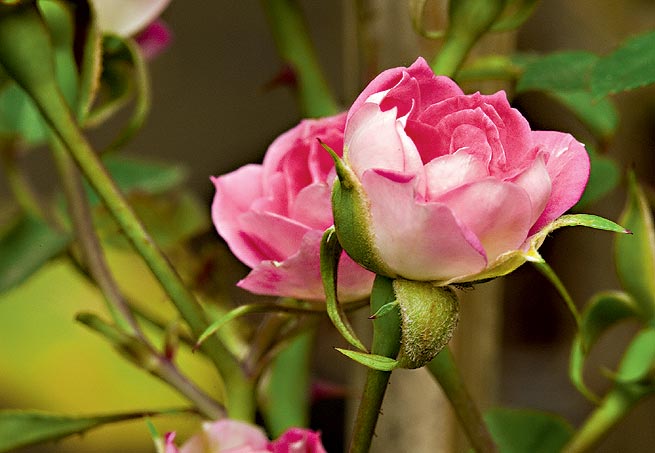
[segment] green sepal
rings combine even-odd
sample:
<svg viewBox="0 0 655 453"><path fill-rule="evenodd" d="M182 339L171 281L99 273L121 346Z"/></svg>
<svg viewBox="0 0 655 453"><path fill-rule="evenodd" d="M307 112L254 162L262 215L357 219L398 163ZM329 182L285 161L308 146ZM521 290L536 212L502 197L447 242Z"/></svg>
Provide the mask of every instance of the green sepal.
<svg viewBox="0 0 655 453"><path fill-rule="evenodd" d="M625 352L618 371L611 377L616 381L622 384L644 384L653 385L653 378L652 374L655 363L655 329L648 328L641 331L635 336Z"/></svg>
<svg viewBox="0 0 655 453"><path fill-rule="evenodd" d="M342 159L328 146L321 142L322 145L334 160L336 173L338 178L334 184L332 192L332 207L336 232L342 247L355 262L377 274L393 278L397 276L382 261L373 240L374 235L370 228L371 223L369 212L368 200L357 177Z"/></svg>
<svg viewBox="0 0 655 453"><path fill-rule="evenodd" d="M338 267L342 249L336 234L334 227L329 227L323 235L320 248L320 264L321 276L325 292L327 313L330 319L341 335L353 346L367 353L367 349L355 333L342 308L338 301L337 291Z"/></svg>
<svg viewBox="0 0 655 453"><path fill-rule="evenodd" d="M473 283L486 281L509 274L527 261L540 261L541 258L537 251L548 235L559 228L573 226L583 226L606 231L629 234L630 231L616 223L598 216L586 214L572 214L562 216L552 222L530 238L530 241L524 249L515 250L502 254L486 269L478 274L452 278L448 280L434 282L440 286L444 286L459 283Z"/></svg>
<svg viewBox="0 0 655 453"><path fill-rule="evenodd" d="M431 361L449 342L457 325L458 317L459 302L455 293L451 288L436 286L430 282L420 282L401 279L394 279L393 286L395 297L400 309L401 323L401 347L397 358L399 366L403 368L419 368Z"/></svg>
<svg viewBox="0 0 655 453"><path fill-rule="evenodd" d="M399 302L395 301L386 304L379 308L375 313L370 316L369 315L369 319L377 319L384 316L390 314L388 313L392 313L393 309L394 309L399 306Z"/></svg>
<svg viewBox="0 0 655 453"><path fill-rule="evenodd" d="M633 232L633 236L618 236L615 241L615 259L617 274L624 290L632 296L647 319L655 318L655 233L652 214L646 196L637 181L634 172L629 172L628 179L629 197L619 221Z"/></svg>
<svg viewBox="0 0 655 453"><path fill-rule="evenodd" d="M360 352L339 348L335 348L335 349L351 359L367 367L375 370L389 372L399 367L400 366L399 361L391 358L379 355Z"/></svg>

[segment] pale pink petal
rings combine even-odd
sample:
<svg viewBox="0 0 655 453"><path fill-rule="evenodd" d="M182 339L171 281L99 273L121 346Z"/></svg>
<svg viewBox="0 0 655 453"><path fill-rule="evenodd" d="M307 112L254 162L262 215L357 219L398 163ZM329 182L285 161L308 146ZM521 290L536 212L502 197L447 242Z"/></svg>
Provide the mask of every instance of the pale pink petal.
<svg viewBox="0 0 655 453"><path fill-rule="evenodd" d="M580 198L588 180L590 168L589 156L583 145L569 134L550 131L536 131L531 133L535 146L545 153L546 167L552 183L552 191L548 202L541 215L530 231L530 235L536 233L543 227L560 216L573 206Z"/></svg>
<svg viewBox="0 0 655 453"><path fill-rule="evenodd" d="M323 232L314 230L309 232L302 238L297 252L282 262L262 261L244 279L239 282L238 286L251 292L258 294L291 297L304 300L325 300L320 271L320 244ZM362 299L370 293L374 275L356 264L344 253L341 258L338 273L338 293L340 301L344 302Z"/></svg>
<svg viewBox="0 0 655 453"><path fill-rule="evenodd" d="M175 436L176 438L176 433L174 432L170 432L164 435L164 453L178 453L178 450L174 442Z"/></svg>
<svg viewBox="0 0 655 453"><path fill-rule="evenodd" d="M346 126L345 137L345 150L346 160L355 173L359 176L366 170L370 168L376 168L402 172L419 172L422 166L421 160L416 148L398 124L395 110L382 112L377 104L366 103L353 116Z"/></svg>
<svg viewBox="0 0 655 453"><path fill-rule="evenodd" d="M249 210L253 202L262 196L261 176L262 172L262 165L249 164L231 173L218 177L211 178L216 190L212 206L212 216L213 222L218 232L227 242L231 250L241 261L250 266L260 261L261 257L251 249L241 234L239 219L241 215Z"/></svg>
<svg viewBox="0 0 655 453"><path fill-rule="evenodd" d="M530 223L534 224L540 216L548 202L551 192L552 185L551 180L545 165L543 155L538 155L534 161L532 166L516 177L510 180L524 189L530 198L531 202L531 210Z"/></svg>
<svg viewBox="0 0 655 453"><path fill-rule="evenodd" d="M248 453L267 452L267 449L269 441L264 432L259 427L235 420L224 419L214 422L209 422L203 423L202 432L194 436L182 446L179 453L203 453L207 452L216 453Z"/></svg>
<svg viewBox="0 0 655 453"><path fill-rule="evenodd" d="M366 171L362 179L363 187L369 198L373 235L382 260L395 272L402 277L415 280L440 280L464 274L476 273L483 269L486 263L482 246L474 235L456 220L449 208L445 204L416 202L414 192L414 184L412 180L402 182L392 179L376 171Z"/></svg>
<svg viewBox="0 0 655 453"><path fill-rule="evenodd" d="M114 33L124 37L128 37L133 35L144 28L158 17L171 1L169 0L92 0L97 16L99 26L102 31Z"/></svg>
<svg viewBox="0 0 655 453"><path fill-rule="evenodd" d="M307 429L297 428L291 428L286 431L277 439L270 443L269 447L272 453L327 453L322 444L320 434Z"/></svg>
<svg viewBox="0 0 655 453"><path fill-rule="evenodd" d="M426 200L429 201L435 200L444 193L458 187L489 176L486 163L477 158L477 156L463 152L456 152L458 153L442 156L434 159L425 166L426 178L428 186Z"/></svg>
<svg viewBox="0 0 655 453"><path fill-rule="evenodd" d="M450 208L457 220L468 227L478 237L484 248L488 262L492 262L499 255L505 252L518 249L525 239L531 224L531 201L524 189L513 183L505 182L490 177L456 189L442 196L439 200Z"/></svg>

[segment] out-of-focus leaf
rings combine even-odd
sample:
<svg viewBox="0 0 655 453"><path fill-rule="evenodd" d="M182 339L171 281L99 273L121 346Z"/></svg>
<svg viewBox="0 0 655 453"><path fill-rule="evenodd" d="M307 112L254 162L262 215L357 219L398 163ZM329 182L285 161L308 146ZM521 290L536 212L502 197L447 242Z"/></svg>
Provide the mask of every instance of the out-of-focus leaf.
<svg viewBox="0 0 655 453"><path fill-rule="evenodd" d="M102 38L93 9L90 6L88 1L76 2L75 21L77 26L75 38L76 41L75 46L81 48L81 54L78 58L80 62L79 67L79 89L77 107L78 120L82 121L89 112L99 86L102 69ZM79 40L84 40L82 45L78 46Z"/></svg>
<svg viewBox="0 0 655 453"><path fill-rule="evenodd" d="M629 192L628 201L619 221L623 225L632 231L633 235L625 236L618 236L615 240L615 261L617 268L617 273L624 290L633 297L646 319L651 319L655 314L655 232L653 228L653 218L644 193L640 187L633 172L628 175Z"/></svg>
<svg viewBox="0 0 655 453"><path fill-rule="evenodd" d="M574 212L582 210L589 204L600 199L611 191L618 185L620 178L620 172L616 162L611 159L598 154L591 146L586 146L591 162L591 171L587 185L579 201L573 208Z"/></svg>
<svg viewBox="0 0 655 453"><path fill-rule="evenodd" d="M188 192L172 193L157 196L135 193L128 197L130 203L136 213L159 246L165 249L173 246L209 228L209 219L204 205ZM119 228L109 213L102 208L98 209L94 218L98 231L102 239L112 245L128 247L127 241L120 232Z"/></svg>
<svg viewBox="0 0 655 453"><path fill-rule="evenodd" d="M573 112L578 119L596 136L604 140L611 138L615 133L618 126L619 119L617 110L611 100L607 99L595 99L592 94L587 91L577 90L579 91L555 91L548 93L555 98Z"/></svg>
<svg viewBox="0 0 655 453"><path fill-rule="evenodd" d="M610 54L601 58L596 65L591 75L591 88L594 96L598 98L608 95L644 86L655 82L655 30L641 35L630 38Z"/></svg>
<svg viewBox="0 0 655 453"><path fill-rule="evenodd" d="M651 328L642 331L637 334L628 347L623 357L618 371L614 377L615 380L625 384L638 383L644 379L654 367L655 363L655 330Z"/></svg>
<svg viewBox="0 0 655 453"><path fill-rule="evenodd" d="M33 217L23 216L13 225L0 235L0 293L12 288L23 282L49 260L64 250L70 239L69 235L54 230L42 221Z"/></svg>
<svg viewBox="0 0 655 453"><path fill-rule="evenodd" d="M126 194L137 193L142 193L154 195L161 194L180 186L187 176L187 170L183 167L154 161L114 154L109 154L103 157L103 162L106 168L122 192ZM90 203L95 204L99 203L99 199L93 191L89 191Z"/></svg>
<svg viewBox="0 0 655 453"><path fill-rule="evenodd" d="M527 62L523 73L516 86L518 92L532 90L560 92L586 90L589 75L599 57L591 52L577 51L567 51L550 54Z"/></svg>
<svg viewBox="0 0 655 453"><path fill-rule="evenodd" d="M428 0L410 0L409 3L410 16L412 20L412 24L415 31L420 35L429 39L438 39L444 36L446 30L427 30L424 23L424 12Z"/></svg>
<svg viewBox="0 0 655 453"><path fill-rule="evenodd" d="M569 369L570 378L575 386L584 396L593 401L599 401L598 397L585 385L583 376L585 360L590 350L601 335L609 328L621 321L631 318L639 318L642 314L634 300L627 294L620 292L605 292L595 295L587 305L582 313L580 330L577 334L573 344L570 360Z"/></svg>
<svg viewBox="0 0 655 453"><path fill-rule="evenodd" d="M57 440L73 434L83 433L93 428L107 424L139 418L158 414L180 412L178 411L169 411L137 412L108 415L82 416L71 416L39 412L6 410L0 412L0 452L7 452L17 448L44 442Z"/></svg>
<svg viewBox="0 0 655 453"><path fill-rule="evenodd" d="M548 413L531 410L523 410L499 408L487 411L484 416L485 421L501 453L559 453L563 447L573 434L573 429L570 424L560 417Z"/></svg>
<svg viewBox="0 0 655 453"><path fill-rule="evenodd" d="M47 130L36 107L21 88L12 81L0 93L0 136L9 137L20 137L26 144L37 144L42 142L46 139Z"/></svg>

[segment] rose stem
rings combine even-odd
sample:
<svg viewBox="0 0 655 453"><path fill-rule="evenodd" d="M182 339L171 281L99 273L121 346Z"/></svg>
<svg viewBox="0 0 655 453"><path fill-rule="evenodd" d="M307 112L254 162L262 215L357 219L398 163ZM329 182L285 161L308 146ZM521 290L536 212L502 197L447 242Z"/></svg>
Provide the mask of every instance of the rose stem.
<svg viewBox="0 0 655 453"><path fill-rule="evenodd" d="M209 327L203 309L193 294L188 290L175 270L147 232L82 134L57 84L55 77L53 53L48 33L36 9L28 5L13 6L0 16L0 61L8 75L14 79L33 100L45 120L64 145L132 244L153 273L197 338ZM228 412L230 417L245 420L254 420L255 410L255 384L245 378L239 363L215 335L203 344L202 350L212 361L219 372L226 386Z"/></svg>
<svg viewBox="0 0 655 453"><path fill-rule="evenodd" d="M148 363L157 363L158 367L149 371L173 387L195 404L199 411L206 417L217 418L225 415L225 410L221 405L199 389L181 373L172 362L158 353L144 335L132 313L129 306L112 275L107 264L97 236L93 228L90 209L78 170L61 143L56 138L52 140L52 150L56 165L59 172L73 225L82 253L84 261L88 267L93 280L101 289L112 317L121 330L143 345L148 352Z"/></svg>
<svg viewBox="0 0 655 453"><path fill-rule="evenodd" d="M368 369L363 393L355 422L350 448L350 453L365 453L369 451L383 400L391 373L372 369ZM395 359L400 349L400 316L395 310L373 320L373 341L371 350L373 354L381 355ZM393 301L395 297L391 279L377 275L374 282L371 297L371 314L375 313L384 305Z"/></svg>
<svg viewBox="0 0 655 453"><path fill-rule="evenodd" d="M590 415L579 429L575 433L573 437L563 449L561 453L579 453L590 451L608 432L613 427L622 419L641 398L652 392L652 390L638 384L630 385L616 385L605 397L601 403Z"/></svg>
<svg viewBox="0 0 655 453"><path fill-rule="evenodd" d="M301 9L297 0L261 0L261 4L267 15L275 43L281 57L290 68L295 78L296 89L302 116L317 117L332 115L339 111L338 105L333 96L322 72L306 27Z"/></svg>
<svg viewBox="0 0 655 453"><path fill-rule="evenodd" d="M427 366L427 368L440 385L451 404L474 450L483 453L497 452L497 449L480 413L471 397L457 368L451 351L447 345Z"/></svg>

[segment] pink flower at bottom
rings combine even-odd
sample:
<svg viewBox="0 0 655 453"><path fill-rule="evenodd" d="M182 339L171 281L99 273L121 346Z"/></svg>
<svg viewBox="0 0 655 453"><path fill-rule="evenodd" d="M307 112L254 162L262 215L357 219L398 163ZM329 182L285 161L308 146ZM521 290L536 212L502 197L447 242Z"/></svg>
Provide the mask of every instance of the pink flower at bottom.
<svg viewBox="0 0 655 453"><path fill-rule="evenodd" d="M299 428L291 428L274 441L270 442L261 428L247 423L234 420L225 419L214 422L207 422L203 423L201 432L193 436L178 449L174 443L175 433L166 433L164 453L327 453L321 442L319 434L310 430Z"/></svg>

